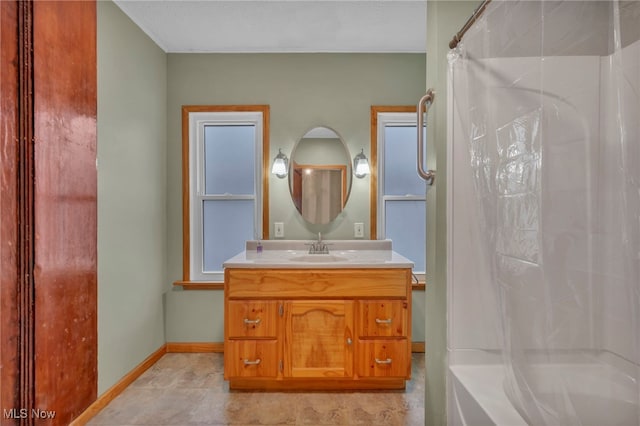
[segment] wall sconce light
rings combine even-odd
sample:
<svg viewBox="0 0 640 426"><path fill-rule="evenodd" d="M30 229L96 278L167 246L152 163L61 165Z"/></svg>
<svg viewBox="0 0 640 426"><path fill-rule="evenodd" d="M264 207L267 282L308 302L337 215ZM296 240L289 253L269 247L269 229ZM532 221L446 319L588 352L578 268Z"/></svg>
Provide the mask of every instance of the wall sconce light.
<svg viewBox="0 0 640 426"><path fill-rule="evenodd" d="M370 169L367 157L364 155L363 148L361 152L354 157L354 173L357 178L363 178L370 173Z"/></svg>
<svg viewBox="0 0 640 426"><path fill-rule="evenodd" d="M273 162L272 168L271 172L279 178L285 178L288 173L288 159L286 155L281 152L280 148L279 151Z"/></svg>

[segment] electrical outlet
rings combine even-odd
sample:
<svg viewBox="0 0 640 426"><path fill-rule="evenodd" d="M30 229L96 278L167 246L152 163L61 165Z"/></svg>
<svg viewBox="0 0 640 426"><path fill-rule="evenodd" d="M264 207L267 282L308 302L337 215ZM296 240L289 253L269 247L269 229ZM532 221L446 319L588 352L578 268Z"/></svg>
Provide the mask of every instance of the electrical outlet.
<svg viewBox="0 0 640 426"><path fill-rule="evenodd" d="M276 238L283 238L284 236L284 226L283 222L275 222L274 225L274 233Z"/></svg>
<svg viewBox="0 0 640 426"><path fill-rule="evenodd" d="M359 238L363 238L364 236L364 227L363 223L355 223L354 226L354 237Z"/></svg>

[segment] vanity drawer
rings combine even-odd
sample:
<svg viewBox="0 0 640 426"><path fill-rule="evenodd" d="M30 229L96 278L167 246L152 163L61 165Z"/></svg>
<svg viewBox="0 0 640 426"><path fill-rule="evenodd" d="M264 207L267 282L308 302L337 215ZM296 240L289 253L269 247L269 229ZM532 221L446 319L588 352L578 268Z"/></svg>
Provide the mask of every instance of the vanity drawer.
<svg viewBox="0 0 640 426"><path fill-rule="evenodd" d="M411 269L405 269L310 269L306 270L292 269L240 269L225 269L225 292L228 299L252 299L256 298L273 299L342 298L366 298L370 299L389 298L407 298L411 290Z"/></svg>
<svg viewBox="0 0 640 426"><path fill-rule="evenodd" d="M406 337L408 332L408 302L404 300L367 300L359 302L358 329L358 335L361 337Z"/></svg>
<svg viewBox="0 0 640 426"><path fill-rule="evenodd" d="M360 340L357 372L360 377L397 377L410 378L410 373L408 339L398 339L396 340Z"/></svg>
<svg viewBox="0 0 640 426"><path fill-rule="evenodd" d="M277 375L277 340L257 340L248 339L244 340L230 340L225 343L225 360L224 365L225 379L242 377L261 378L275 378Z"/></svg>
<svg viewBox="0 0 640 426"><path fill-rule="evenodd" d="M249 337L258 338L276 338L277 334L277 314L278 302L274 301L260 300L256 301L248 300L240 300L238 301L228 301L227 307L228 311L226 317L228 338L245 338Z"/></svg>

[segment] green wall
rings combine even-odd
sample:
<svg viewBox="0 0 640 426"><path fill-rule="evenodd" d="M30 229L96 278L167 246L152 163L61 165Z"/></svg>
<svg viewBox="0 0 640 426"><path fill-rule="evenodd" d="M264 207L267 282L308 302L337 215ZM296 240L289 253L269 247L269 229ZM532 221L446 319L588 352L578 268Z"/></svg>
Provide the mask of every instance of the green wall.
<svg viewBox="0 0 640 426"><path fill-rule="evenodd" d="M425 420L427 425L437 426L446 424L446 413L447 323L447 221L446 198L447 184L446 180L447 148L447 60L448 44L455 33L459 31L478 5L480 1L428 1L427 6L427 57L426 86L435 90L437 96L430 110L427 123L428 157L427 168L437 169L437 177L434 185L427 195L427 273L428 286L425 293L426 301L425 307L426 375L425 400Z"/></svg>
<svg viewBox="0 0 640 426"><path fill-rule="evenodd" d="M101 1L97 3L98 24L98 300L98 394L101 394L165 343L163 296L167 279L165 264L166 256L166 54L151 41L114 3Z"/></svg>
<svg viewBox="0 0 640 426"><path fill-rule="evenodd" d="M280 147L289 157L295 144L310 128L322 125L331 127L343 137L352 157L362 149L370 157L370 105L413 105L424 90L425 54L299 54L168 54L167 146L168 200L168 281L182 279L181 142L181 106L200 104L270 104L270 159L274 158ZM369 178L354 179L350 196L345 209L334 223L320 229L306 225L291 202L287 180L271 176L270 181L270 228L273 235L273 222L284 222L286 239L312 239L320 230L327 239L353 239L353 223L362 221L369 230ZM166 330L168 342L201 341L223 342L222 291L185 291L170 289L167 294ZM415 307L415 340L423 340L422 319L423 308L419 299Z"/></svg>

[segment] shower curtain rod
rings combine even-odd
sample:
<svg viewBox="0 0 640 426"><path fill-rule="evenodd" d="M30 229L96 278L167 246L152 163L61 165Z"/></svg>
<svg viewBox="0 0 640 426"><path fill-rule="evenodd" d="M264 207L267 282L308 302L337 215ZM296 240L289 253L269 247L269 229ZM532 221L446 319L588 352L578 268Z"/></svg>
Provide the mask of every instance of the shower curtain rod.
<svg viewBox="0 0 640 426"><path fill-rule="evenodd" d="M487 6L492 0L484 0L476 9L461 29L461 30L454 35L452 39L449 43L449 48L451 49L455 48L462 39L464 35L468 30L482 14Z"/></svg>

